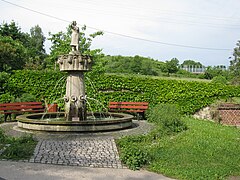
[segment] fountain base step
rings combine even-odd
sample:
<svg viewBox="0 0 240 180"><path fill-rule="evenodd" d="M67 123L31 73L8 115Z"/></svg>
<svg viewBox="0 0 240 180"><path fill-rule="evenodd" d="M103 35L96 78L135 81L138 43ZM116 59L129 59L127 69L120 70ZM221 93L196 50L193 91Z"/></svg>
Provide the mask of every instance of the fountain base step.
<svg viewBox="0 0 240 180"><path fill-rule="evenodd" d="M29 130L33 130L51 132L95 132L108 131L119 130L128 128L132 127L132 122L133 116L128 114L116 113L89 113L88 116L89 120L81 121L65 121L64 118L64 113L39 113L35 114L30 114L17 116L18 126L18 127Z"/></svg>

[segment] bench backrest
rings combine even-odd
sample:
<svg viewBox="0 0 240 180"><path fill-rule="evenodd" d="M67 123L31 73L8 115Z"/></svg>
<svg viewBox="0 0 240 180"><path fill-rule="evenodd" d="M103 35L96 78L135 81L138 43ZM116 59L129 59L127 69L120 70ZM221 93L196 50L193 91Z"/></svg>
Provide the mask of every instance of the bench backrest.
<svg viewBox="0 0 240 180"><path fill-rule="evenodd" d="M15 102L13 103L6 103L0 104L0 111L10 111L8 112L18 111L35 112L43 112L45 108L44 107L42 104L42 102Z"/></svg>
<svg viewBox="0 0 240 180"><path fill-rule="evenodd" d="M130 110L134 112L135 111L146 111L144 110L148 109L148 107L149 103L147 102L109 102L109 110L115 110L113 109L117 110L116 109L122 110L126 109L124 110Z"/></svg>

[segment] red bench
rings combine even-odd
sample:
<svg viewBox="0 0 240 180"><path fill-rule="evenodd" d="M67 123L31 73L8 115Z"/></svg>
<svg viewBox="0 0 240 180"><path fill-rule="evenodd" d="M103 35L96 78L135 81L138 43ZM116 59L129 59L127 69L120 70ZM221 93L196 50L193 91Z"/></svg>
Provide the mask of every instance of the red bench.
<svg viewBox="0 0 240 180"><path fill-rule="evenodd" d="M6 103L0 104L0 114L4 114L4 122L8 121L7 120L7 116L10 116L10 121L11 119L11 114L22 114L26 112L35 113L39 112L43 112L45 111L45 107L42 104L42 102L16 102L12 103Z"/></svg>
<svg viewBox="0 0 240 180"><path fill-rule="evenodd" d="M109 107L108 105L109 112L118 112L129 113L133 113L139 115L141 115L144 120L145 116L145 112L148 108L149 103L147 102L109 102Z"/></svg>

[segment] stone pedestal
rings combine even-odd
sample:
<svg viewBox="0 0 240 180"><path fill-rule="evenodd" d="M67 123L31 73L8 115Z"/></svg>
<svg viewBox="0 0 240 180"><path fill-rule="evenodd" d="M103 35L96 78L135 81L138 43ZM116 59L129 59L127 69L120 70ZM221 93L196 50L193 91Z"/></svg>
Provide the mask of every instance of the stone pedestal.
<svg viewBox="0 0 240 180"><path fill-rule="evenodd" d="M71 121L76 119L82 121L86 120L86 114L87 110L86 105L85 84L84 79L84 72L90 71L91 69L92 62L89 56L84 56L79 54L81 53L77 52L71 52L70 54L64 55L59 56L58 61L60 67L60 71L64 71L68 72L68 74L66 86L66 94L64 98L65 100L65 116L67 121Z"/></svg>

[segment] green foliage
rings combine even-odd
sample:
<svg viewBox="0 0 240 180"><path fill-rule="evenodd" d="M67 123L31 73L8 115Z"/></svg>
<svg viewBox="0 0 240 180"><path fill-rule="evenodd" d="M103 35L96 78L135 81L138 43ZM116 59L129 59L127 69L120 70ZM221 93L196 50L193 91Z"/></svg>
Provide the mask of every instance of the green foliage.
<svg viewBox="0 0 240 180"><path fill-rule="evenodd" d="M187 179L191 180L200 179L225 179L230 176L240 176L240 168L239 164L240 160L239 149L240 151L239 140L239 136L240 132L239 129L231 127L225 127L211 122L196 120L188 118L184 118L189 129L186 131L173 137L171 136L160 139L158 144L149 151L154 157L149 167L150 170L178 179Z"/></svg>
<svg viewBox="0 0 240 180"><path fill-rule="evenodd" d="M8 142L8 139L3 130L0 128L0 145Z"/></svg>
<svg viewBox="0 0 240 180"><path fill-rule="evenodd" d="M10 71L19 69L23 69L23 68L25 64L25 60L27 56L26 51L27 53L27 50L23 45L22 43L18 41L14 41L11 37L5 36L1 36L0 34L0 71L10 72Z"/></svg>
<svg viewBox="0 0 240 180"><path fill-rule="evenodd" d="M236 45L238 46L234 48L234 54L233 52L234 59L230 60L230 67L229 67L230 69L233 73L235 77L239 77L240 75L240 41L238 41Z"/></svg>
<svg viewBox="0 0 240 180"><path fill-rule="evenodd" d="M207 67L207 68L204 74L204 78L207 79L213 79L215 77L220 76L224 76L227 80L232 79L232 75L229 71L224 68L226 67L220 66L216 66L212 67L211 66Z"/></svg>
<svg viewBox="0 0 240 180"><path fill-rule="evenodd" d="M6 138L11 139L7 142L11 145L7 147L6 148L2 154L0 156L1 159L11 159L15 160L24 159L29 159L32 155L34 150L37 143L33 138L31 135L25 135L18 138Z"/></svg>
<svg viewBox="0 0 240 180"><path fill-rule="evenodd" d="M128 137L124 137L120 139L117 140L117 145L119 146L120 150L120 158L123 163L127 165L130 169L135 170L139 169L148 163L150 158L147 152L143 147L139 146L139 143L145 141L145 136L130 136Z"/></svg>
<svg viewBox="0 0 240 180"><path fill-rule="evenodd" d="M5 71L9 72L13 70L21 69L25 68L32 69L44 69L44 59L46 56L44 45L45 38L40 27L38 25L30 29L30 34L22 32L20 26L19 28L13 20L10 24L4 23L0 26L0 71Z"/></svg>
<svg viewBox="0 0 240 180"><path fill-rule="evenodd" d="M223 76L219 75L221 76L216 76L212 79L212 83L217 83L225 85L227 84L227 79Z"/></svg>
<svg viewBox="0 0 240 180"><path fill-rule="evenodd" d="M202 67L203 65L199 62L197 62L193 60L185 60L181 65L182 67L186 66L197 67Z"/></svg>
<svg viewBox="0 0 240 180"><path fill-rule="evenodd" d="M0 85L1 83L0 90L0 95L5 93L7 84L8 82L8 80L10 76L11 75L5 72L0 72Z"/></svg>
<svg viewBox="0 0 240 180"><path fill-rule="evenodd" d="M8 91L12 93L15 97L20 97L25 93L31 94L31 95L35 96L37 101L46 100L47 100L49 104L60 98L64 96L65 92L65 82L66 78L63 73L54 71L33 71L26 70L22 71L16 71L14 72L9 80L8 87Z"/></svg>
<svg viewBox="0 0 240 180"><path fill-rule="evenodd" d="M13 102L15 98L14 96L13 96L9 93L4 93L6 94L1 94L0 97L0 103L4 103Z"/></svg>
<svg viewBox="0 0 240 180"><path fill-rule="evenodd" d="M181 113L190 114L212 103L217 99L232 97L240 97L240 87L209 83L193 81L186 81L163 79L156 79L151 77L135 76L131 76L101 74L101 71L94 71L96 72L86 73L86 79L85 77L87 97L94 99L88 99L92 110L97 111L105 109L110 101L136 101L140 102L144 101L149 102L152 107L160 103L165 103L176 104L180 109ZM61 107L63 104L62 98L64 97L65 93L66 74L61 72L51 71L27 71L14 71L7 83L6 92L15 97L21 97L23 93L28 93L34 95L37 101L45 100L49 103L57 102Z"/></svg>
<svg viewBox="0 0 240 180"><path fill-rule="evenodd" d="M181 119L181 115L176 105L172 104L159 104L149 110L148 114L148 118L147 118L149 122L153 122L160 125L161 128L167 131L172 132L180 132L187 129L186 125L185 124Z"/></svg>
<svg viewBox="0 0 240 180"><path fill-rule="evenodd" d="M33 95L28 93L23 93L20 98L16 98L15 101L16 102L35 102L37 100L36 96Z"/></svg>
<svg viewBox="0 0 240 180"><path fill-rule="evenodd" d="M53 66L57 60L58 56L64 54L68 54L71 50L70 44L71 40L71 26L69 25L66 32L62 32L62 31L55 34L49 33L50 38L49 39L52 43L51 49L51 53L50 54L46 59L48 66ZM88 37L86 34L86 30L87 30L86 26L83 26L80 31L79 36L80 36L79 49L80 53L84 55L88 55L92 57L94 61L96 59L97 59L102 56L101 51L101 49L97 49L91 50L90 48L92 44L93 39L99 36L103 35L103 33L102 31L98 31L91 34L90 33Z"/></svg>
<svg viewBox="0 0 240 180"><path fill-rule="evenodd" d="M225 127L212 122L193 119L186 117L182 120L188 125L188 130L177 134L169 134L169 135L162 133L161 136L155 136L154 132L144 136L143 135L135 136L128 136L117 140L117 144L120 150L120 156L123 156L124 162L128 162L127 159L129 159L130 165L134 165L134 159L140 162L149 162L147 163L141 163L149 170L171 177L178 179L214 179L225 179L230 176L240 176L240 168L239 164L240 158L239 152L240 148L239 143L239 137L240 133L239 129L231 127ZM139 149L142 154L146 154L142 160L136 155ZM162 129L158 124L155 124L156 129L154 131ZM131 152L127 152L128 147Z"/></svg>
<svg viewBox="0 0 240 180"><path fill-rule="evenodd" d="M24 47L28 46L29 40L29 35L27 33L21 32L21 28L19 27L18 26L13 20L12 22L8 24L9 23L4 23L0 25L0 36L7 37L11 37L11 40L12 38L15 42L15 40L22 43Z"/></svg>
<svg viewBox="0 0 240 180"><path fill-rule="evenodd" d="M234 77L231 81L230 83L233 85L238 85L239 87L240 83L240 76L236 76L238 77Z"/></svg>
<svg viewBox="0 0 240 180"><path fill-rule="evenodd" d="M178 70L179 60L176 58L171 59L170 61L166 61L165 68L164 67L163 71L168 73L168 75L171 73L176 73Z"/></svg>
<svg viewBox="0 0 240 180"><path fill-rule="evenodd" d="M28 69L36 69L40 70L45 68L46 64L45 60L44 60L47 56L44 47L45 37L39 25L36 25L30 29L29 43L28 48L28 58L26 62L25 68Z"/></svg>
<svg viewBox="0 0 240 180"><path fill-rule="evenodd" d="M149 75L153 75L155 76L160 74L161 72L161 65L162 67L164 63L148 58L137 56L132 57L122 56L105 56L99 60L102 64L105 69L106 72L109 73L117 73L136 74Z"/></svg>
<svg viewBox="0 0 240 180"><path fill-rule="evenodd" d="M139 147L134 146L131 146L124 148L121 150L121 154L120 158L124 164L126 164L130 169L135 170L140 169L142 166L147 164L148 160L148 155L143 150L139 149Z"/></svg>

